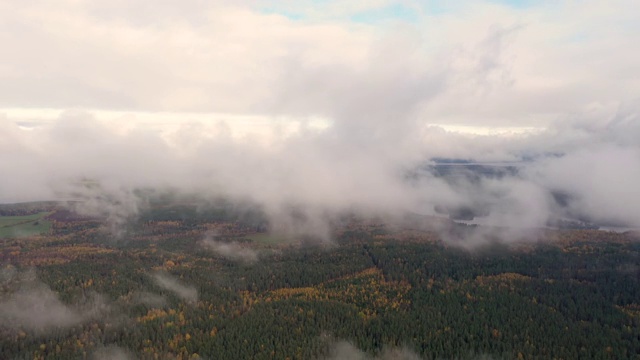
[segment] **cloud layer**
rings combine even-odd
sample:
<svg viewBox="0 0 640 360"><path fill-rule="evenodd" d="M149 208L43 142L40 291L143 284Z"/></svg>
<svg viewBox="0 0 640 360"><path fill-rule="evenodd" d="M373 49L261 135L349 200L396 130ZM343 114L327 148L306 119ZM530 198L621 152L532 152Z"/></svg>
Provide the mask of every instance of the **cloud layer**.
<svg viewBox="0 0 640 360"><path fill-rule="evenodd" d="M640 55L634 46L638 41L638 17L633 0L534 3L527 6L511 6L508 1L464 1L453 4L412 1L335 1L319 2L225 1L167 1L160 4L144 1L65 1L53 3L39 0L1 4L0 31L5 52L0 79L5 84L0 91L0 107L63 108L75 107L147 111L195 111L270 114L309 114L351 118L356 124L374 116L394 116L414 111L431 122L476 125L544 126L555 117L593 106L609 106L634 99L640 88L637 78ZM393 7L404 9L405 17L393 12Z"/></svg>
<svg viewBox="0 0 640 360"><path fill-rule="evenodd" d="M633 2L548 2L527 6L512 6L505 2L463 2L432 7L413 1L401 2L411 16L388 12L397 2L232 2L100 2L70 1L53 4L40 0L0 5L0 32L8 54L0 67L0 99L2 131L0 135L0 202L58 198L82 199L78 211L107 218L113 229L138 213L145 201L134 194L136 188L159 188L201 193L205 199L220 196L254 203L269 215L272 228L299 236L309 233L326 239L331 216L345 210L372 214L410 212L433 215L435 207L483 207L488 223L524 227L544 226L549 217L564 217L638 226L640 195L635 184L640 183L640 103L635 97L640 88L638 13ZM470 159L483 162L517 161L519 174L475 181L462 178L452 182L422 170L433 157ZM418 171L422 176L409 180L407 175Z"/></svg>

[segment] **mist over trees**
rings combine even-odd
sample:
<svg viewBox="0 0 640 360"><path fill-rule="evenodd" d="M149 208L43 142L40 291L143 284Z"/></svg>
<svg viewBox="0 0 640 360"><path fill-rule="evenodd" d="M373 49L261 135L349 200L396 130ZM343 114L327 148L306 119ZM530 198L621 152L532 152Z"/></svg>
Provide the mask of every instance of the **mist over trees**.
<svg viewBox="0 0 640 360"><path fill-rule="evenodd" d="M563 358L633 358L640 348L638 319L639 239L637 232L617 233L593 230L544 230L505 242L499 231L457 224L447 219L410 215L394 221L345 215L331 227L331 243L267 232L263 228L252 226L254 219L226 207L199 211L200 216L181 216L191 208L184 203L156 203L126 224L123 237L113 237L107 219L74 217L61 205L55 205L40 221L51 221L50 230L39 235L0 238L1 281L0 296L0 357L127 359L177 358L408 359ZM246 262L249 251L260 254ZM203 245L215 235L215 245Z"/></svg>
<svg viewBox="0 0 640 360"><path fill-rule="evenodd" d="M525 359L627 359L640 353L639 235L640 223L640 14L634 1L439 1L399 0L199 1L28 0L0 2L0 300L0 359Z"/></svg>

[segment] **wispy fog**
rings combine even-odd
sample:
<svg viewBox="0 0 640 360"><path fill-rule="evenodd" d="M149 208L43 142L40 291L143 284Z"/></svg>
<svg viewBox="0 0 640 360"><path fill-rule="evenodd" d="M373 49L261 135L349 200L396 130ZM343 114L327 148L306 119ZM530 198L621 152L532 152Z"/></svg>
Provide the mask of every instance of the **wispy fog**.
<svg viewBox="0 0 640 360"><path fill-rule="evenodd" d="M127 350L117 346L111 345L112 346L103 347L93 352L91 359L96 360L134 360L135 356L131 352Z"/></svg>
<svg viewBox="0 0 640 360"><path fill-rule="evenodd" d="M0 181L0 195L3 202L50 199L81 200L72 205L80 214L103 217L114 234L121 231L126 220L136 217L148 200L135 189L151 189L198 194L203 200L223 197L253 204L267 213L272 231L328 239L330 232L328 224L336 214L347 211L371 215L410 212L421 214L435 214L434 208L475 208L488 224L528 228L544 226L550 217L577 218L602 223L637 226L640 222L640 193L636 184L640 182L640 131L635 122L619 120L627 115L621 111L610 114L608 121L595 122L589 127L583 122L571 124L560 122L541 132L512 136L473 136L448 132L432 127L408 127L387 135L385 123L371 122L357 140L339 124L324 130L305 131L283 138L271 145L255 143L248 139L236 139L218 133L208 123L178 125L175 130L163 132L141 126L123 131L105 119L95 119L88 113L65 113L57 120L29 131L21 130L7 118L4 122L11 135L2 137L0 157L6 175ZM518 170L504 175L476 178L472 176L442 177L429 170L430 158L468 159L476 163L490 162L492 166L515 165ZM564 200L558 203L558 193ZM218 249L229 254L234 251Z"/></svg>
<svg viewBox="0 0 640 360"><path fill-rule="evenodd" d="M287 2L266 10L252 2L192 2L165 4L154 9L153 16L126 4L67 2L59 7L40 0L5 5L0 12L0 28L7 52L1 68L0 117L0 202L73 198L80 213L106 218L111 231L118 234L126 220L137 216L146 203L135 190L150 188L195 194L204 199L223 198L251 203L268 213L271 230L328 241L330 220L339 212L435 214L435 209L471 209L484 215L486 223L524 228L544 226L550 218L572 218L594 222L637 226L640 222L640 129L638 93L638 14L632 2L618 1L610 8L597 1L519 7L500 2L470 2L464 6L446 6L437 13L416 3L416 20L389 15L393 21L360 22L351 19L358 12L379 9L380 5L337 6L334 2L312 6ZM424 169L435 158L517 163L518 173L475 181L443 179Z"/></svg>
<svg viewBox="0 0 640 360"><path fill-rule="evenodd" d="M58 295L42 282L38 281L34 272L30 271L23 273L19 273L9 266L2 270L3 291L0 295L0 319L3 327L14 329L24 329L38 333L42 333L55 328L63 328L72 326L95 319L110 313L112 309L106 300L98 294L92 293L74 304L65 304L60 300Z"/></svg>
<svg viewBox="0 0 640 360"><path fill-rule="evenodd" d="M244 246L237 242L229 242L217 241L211 236L209 236L201 241L200 240L200 245L206 250L210 251L230 260L241 262L247 264L254 264L258 259L258 252L250 247Z"/></svg>
<svg viewBox="0 0 640 360"><path fill-rule="evenodd" d="M331 347L329 356L322 359L325 360L402 360L420 360L421 358L413 352L407 349L388 349L378 356L374 357L369 356L350 343L346 342L338 342Z"/></svg>
<svg viewBox="0 0 640 360"><path fill-rule="evenodd" d="M179 280L172 276L165 273L159 272L152 275L153 279L158 286L173 293L180 298L188 302L192 303L197 302L198 298L198 293L196 288L192 286L183 283Z"/></svg>
<svg viewBox="0 0 640 360"><path fill-rule="evenodd" d="M420 360L422 358L408 348L394 348L388 347L376 356L371 356L362 351L349 342L341 341L330 346L329 354L320 360ZM470 359L477 360L492 360L494 357L483 355L477 356L469 356Z"/></svg>

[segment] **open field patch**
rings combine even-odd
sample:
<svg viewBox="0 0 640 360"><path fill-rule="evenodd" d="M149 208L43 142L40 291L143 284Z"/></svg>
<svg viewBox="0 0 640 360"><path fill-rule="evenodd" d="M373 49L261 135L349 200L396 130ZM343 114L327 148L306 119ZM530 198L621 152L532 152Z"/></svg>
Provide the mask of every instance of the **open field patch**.
<svg viewBox="0 0 640 360"><path fill-rule="evenodd" d="M50 213L48 212L41 212L36 214L21 216L0 216L0 238L12 238L30 236L48 233L52 223L44 218Z"/></svg>
<svg viewBox="0 0 640 360"><path fill-rule="evenodd" d="M256 243L270 245L287 244L292 242L291 240L281 236L268 233L254 233L256 234L247 235L246 238Z"/></svg>

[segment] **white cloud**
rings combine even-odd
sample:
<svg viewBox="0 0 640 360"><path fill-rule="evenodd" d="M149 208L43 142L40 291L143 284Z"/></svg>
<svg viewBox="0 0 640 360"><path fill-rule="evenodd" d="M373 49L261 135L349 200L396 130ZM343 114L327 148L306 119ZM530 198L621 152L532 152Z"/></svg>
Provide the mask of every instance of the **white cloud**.
<svg viewBox="0 0 640 360"><path fill-rule="evenodd" d="M258 203L271 215L275 227L293 228L301 213L315 233L326 233L326 222L332 212L355 209L374 212L431 211L435 202L465 204L480 200L523 224L539 224L555 206L545 193L551 189L576 191L574 208L581 208L594 218L636 223L633 207L616 205L625 195L636 197L632 183L640 182L635 171L639 129L637 97L640 86L638 13L632 1L547 2L518 8L490 2L458 2L437 12L410 1L407 6L420 8L416 21L372 23L350 21L348 17L364 8L383 9L388 2L331 2L324 7L309 3L207 2L47 1L0 3L0 39L6 50L0 69L0 107L6 108L0 140L0 161L5 175L0 181L0 201L39 199L70 193L80 178L98 179L109 194L130 194L135 187L169 187L245 199ZM457 188L431 177L409 186L403 174L434 156L467 158L489 161L514 160L547 154L564 154L533 167L520 178ZM136 202L125 201L131 212L112 211L116 220L136 213ZM41 113L24 108L53 108ZM333 9L325 17L318 14L324 8ZM505 196L491 198L497 188Z"/></svg>
<svg viewBox="0 0 640 360"><path fill-rule="evenodd" d="M243 246L239 243L235 242L226 242L213 240L211 236L209 236L200 242L200 246L207 250L211 251L225 258L235 261L242 262L246 264L254 264L258 259L258 255L257 251L247 246Z"/></svg>
<svg viewBox="0 0 640 360"><path fill-rule="evenodd" d="M435 12L419 2L401 2L416 11L418 21L402 24L402 17L392 23L354 23L348 15L373 9L381 9L398 2L382 1L373 3L357 1L319 3L216 2L95 2L73 1L56 3L37 1L4 3L0 12L0 31L6 51L0 71L2 107L76 107L106 109L133 109L141 111L190 111L347 116L366 118L381 111L390 113L419 106L417 114L422 122L475 126L546 126L551 119L597 104L625 102L640 90L637 77L640 54L633 45L639 40L638 17L632 1L561 3L546 2L520 8L489 2L460 2ZM301 13L299 20L278 14Z"/></svg>
<svg viewBox="0 0 640 360"><path fill-rule="evenodd" d="M93 353L91 358L95 360L132 360L136 357L129 351L123 348L113 345L108 346L99 348Z"/></svg>
<svg viewBox="0 0 640 360"><path fill-rule="evenodd" d="M184 300L191 303L197 302L198 298L198 293L196 288L192 286L184 284L182 282L166 273L161 273L159 272L152 275L153 279L158 286L164 289L168 290L172 292L179 297Z"/></svg>
<svg viewBox="0 0 640 360"><path fill-rule="evenodd" d="M53 291L46 285L38 281L34 271L19 273L12 267L5 267L0 274L4 285L13 290L3 294L0 298L0 319L3 327L14 329L23 329L39 333L58 328L66 328L108 315L113 317L113 309L100 295L93 293L81 303L71 305L63 303L59 298L58 294Z"/></svg>

